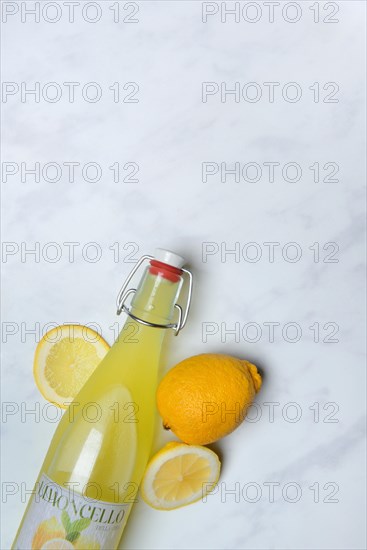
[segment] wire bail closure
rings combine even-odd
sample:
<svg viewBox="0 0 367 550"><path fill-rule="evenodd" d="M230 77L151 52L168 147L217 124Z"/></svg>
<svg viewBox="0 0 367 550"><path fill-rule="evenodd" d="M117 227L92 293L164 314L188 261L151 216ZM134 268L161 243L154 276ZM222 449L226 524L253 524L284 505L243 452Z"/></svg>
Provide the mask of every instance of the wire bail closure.
<svg viewBox="0 0 367 550"><path fill-rule="evenodd" d="M188 277L189 286L188 289L187 302L184 311L181 306L177 303L173 306L178 312L178 319L176 323L160 324L149 322L135 316L125 304L128 297L136 292L137 288L127 288L134 275L145 261L154 260L154 257L150 255L143 255L138 261L126 279L118 294L116 302L117 308L117 316L123 311L133 319L141 324L155 328L172 329L174 330L175 336L177 336L186 323L191 303L193 282L193 278L191 272L181 267L181 271L185 273Z"/></svg>

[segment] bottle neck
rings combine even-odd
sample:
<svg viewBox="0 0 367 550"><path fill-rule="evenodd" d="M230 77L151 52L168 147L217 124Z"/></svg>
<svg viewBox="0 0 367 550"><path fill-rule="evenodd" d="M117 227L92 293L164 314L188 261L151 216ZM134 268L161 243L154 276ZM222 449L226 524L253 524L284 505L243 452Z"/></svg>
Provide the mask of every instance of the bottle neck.
<svg viewBox="0 0 367 550"><path fill-rule="evenodd" d="M131 304L131 311L133 315L145 321L157 324L167 324L173 322L174 314L174 306L177 300L183 281L180 275L174 277L166 276L155 269L147 268L135 294Z"/></svg>

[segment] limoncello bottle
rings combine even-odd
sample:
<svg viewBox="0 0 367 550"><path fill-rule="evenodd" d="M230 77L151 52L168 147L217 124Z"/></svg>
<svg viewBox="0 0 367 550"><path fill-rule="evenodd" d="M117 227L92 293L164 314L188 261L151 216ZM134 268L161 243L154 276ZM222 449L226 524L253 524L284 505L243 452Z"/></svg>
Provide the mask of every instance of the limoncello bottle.
<svg viewBox="0 0 367 550"><path fill-rule="evenodd" d="M139 261L122 288L118 300L118 313L124 310L129 316L117 340L65 412L56 430L13 545L13 549L58 549L111 550L117 548L151 452L155 420L155 396L158 368L163 340L167 328L173 328L177 334L186 322L191 297L192 279L190 272L183 269L184 259L169 251L157 249L155 257L145 256ZM137 289L126 289L137 269L147 259L149 263ZM189 282L187 304L184 310L176 303L186 275ZM130 306L125 305L126 299L133 294Z"/></svg>

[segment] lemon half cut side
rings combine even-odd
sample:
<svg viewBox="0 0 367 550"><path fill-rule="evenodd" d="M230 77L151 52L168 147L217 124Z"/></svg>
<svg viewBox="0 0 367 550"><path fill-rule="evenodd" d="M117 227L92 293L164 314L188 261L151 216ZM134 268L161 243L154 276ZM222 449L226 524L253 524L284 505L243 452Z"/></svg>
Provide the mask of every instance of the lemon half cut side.
<svg viewBox="0 0 367 550"><path fill-rule="evenodd" d="M74 398L106 354L110 348L109 344L95 331L82 325L60 325L47 332L42 338L38 344L35 352L33 369L36 385L46 400L66 409L68 405Z"/></svg>
<svg viewBox="0 0 367 550"><path fill-rule="evenodd" d="M200 500L213 490L219 478L220 470L220 462L218 456L212 451L206 447L190 445L176 442L168 443L168 444L152 458L147 467L142 483L141 490L142 496L146 503L154 508L162 510L170 510L184 506Z"/></svg>

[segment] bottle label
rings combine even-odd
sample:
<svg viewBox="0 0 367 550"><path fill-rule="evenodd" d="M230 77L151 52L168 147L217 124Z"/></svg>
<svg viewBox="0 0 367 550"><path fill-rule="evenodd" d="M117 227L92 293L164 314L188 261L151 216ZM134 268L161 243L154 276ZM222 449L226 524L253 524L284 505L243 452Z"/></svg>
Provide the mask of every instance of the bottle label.
<svg viewBox="0 0 367 550"><path fill-rule="evenodd" d="M13 547L16 550L45 550L58 549L101 550L106 549L111 550L117 548L124 527L126 523L129 509L132 504L118 504L87 498L71 489L62 487L50 479L46 475L42 474L35 491L22 526Z"/></svg>

